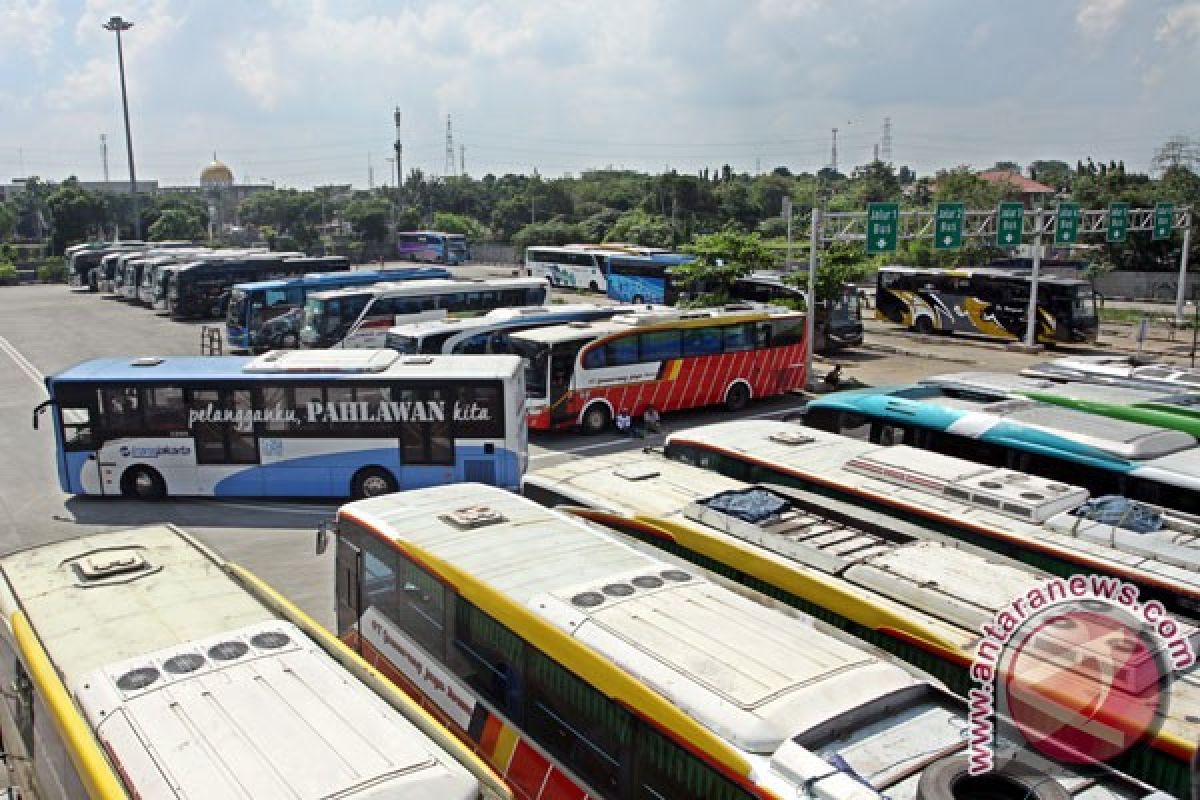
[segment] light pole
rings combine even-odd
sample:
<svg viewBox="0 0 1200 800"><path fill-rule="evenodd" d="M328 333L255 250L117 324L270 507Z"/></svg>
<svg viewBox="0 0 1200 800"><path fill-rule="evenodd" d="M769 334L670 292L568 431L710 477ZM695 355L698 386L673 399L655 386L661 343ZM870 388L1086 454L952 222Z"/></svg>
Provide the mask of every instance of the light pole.
<svg viewBox="0 0 1200 800"><path fill-rule="evenodd" d="M135 239L142 239L139 205L136 186L136 180L126 88L121 33L133 27L133 23L125 20L119 16L112 16L108 22L103 25L105 29L116 33L121 90L128 158Z"/></svg>

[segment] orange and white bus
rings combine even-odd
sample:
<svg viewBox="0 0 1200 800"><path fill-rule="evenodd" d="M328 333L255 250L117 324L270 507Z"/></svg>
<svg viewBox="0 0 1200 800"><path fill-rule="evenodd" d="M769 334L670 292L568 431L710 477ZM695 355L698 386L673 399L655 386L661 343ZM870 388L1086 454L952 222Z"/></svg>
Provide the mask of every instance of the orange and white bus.
<svg viewBox="0 0 1200 800"><path fill-rule="evenodd" d="M762 304L710 309L671 309L618 315L607 321L577 322L521 332L510 336L511 351L526 358L527 413L529 428L546 430L577 426L590 434L604 430L621 409L638 418L651 405L660 413L723 403L729 410L742 410L752 398L776 395L805 385L804 313Z"/></svg>

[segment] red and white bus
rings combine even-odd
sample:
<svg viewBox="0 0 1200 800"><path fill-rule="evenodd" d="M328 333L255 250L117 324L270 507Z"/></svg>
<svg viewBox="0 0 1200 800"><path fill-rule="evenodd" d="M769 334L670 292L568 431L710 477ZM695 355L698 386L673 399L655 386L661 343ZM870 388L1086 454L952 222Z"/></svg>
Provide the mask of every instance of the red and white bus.
<svg viewBox="0 0 1200 800"><path fill-rule="evenodd" d="M780 394L805 385L804 313L773 306L731 306L718 309L674 309L618 315L607 321L576 322L511 334L512 351L526 358L527 413L529 428L545 430L577 426L590 433L602 432L622 409L637 419L652 405L659 413L722 403L731 410L741 410L751 399Z"/></svg>

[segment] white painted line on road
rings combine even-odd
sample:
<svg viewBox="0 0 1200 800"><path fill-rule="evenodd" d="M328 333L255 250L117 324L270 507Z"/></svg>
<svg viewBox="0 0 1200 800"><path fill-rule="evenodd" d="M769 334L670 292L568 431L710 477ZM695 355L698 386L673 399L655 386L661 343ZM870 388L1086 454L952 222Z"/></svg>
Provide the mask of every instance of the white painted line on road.
<svg viewBox="0 0 1200 800"><path fill-rule="evenodd" d="M302 506L248 503L221 501L208 501L208 505L217 505L223 508L239 508L249 510L274 513L285 513L311 515L317 513L329 513L337 511L338 503L325 506Z"/></svg>
<svg viewBox="0 0 1200 800"><path fill-rule="evenodd" d="M33 382L40 389L45 390L44 375L14 346L6 339L0 335L0 350L7 354L16 364Z"/></svg>
<svg viewBox="0 0 1200 800"><path fill-rule="evenodd" d="M627 438L618 438L570 449L549 451L530 456L530 461L559 456L567 456L607 447L614 447L632 441ZM772 411L751 415L739 415L736 419L756 419L782 415L797 410L794 408L787 409L776 409ZM646 446L652 439L645 439L642 446ZM664 435L660 441L666 440Z"/></svg>

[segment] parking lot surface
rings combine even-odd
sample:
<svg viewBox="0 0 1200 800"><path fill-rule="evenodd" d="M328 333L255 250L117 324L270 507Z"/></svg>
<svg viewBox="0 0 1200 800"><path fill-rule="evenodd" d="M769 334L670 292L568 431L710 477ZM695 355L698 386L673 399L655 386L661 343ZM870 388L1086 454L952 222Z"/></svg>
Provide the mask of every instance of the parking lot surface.
<svg viewBox="0 0 1200 800"><path fill-rule="evenodd" d="M222 323L177 322L144 307L127 305L108 296L74 292L59 284L0 288L0 428L5 446L0 466L0 552L97 531L160 522L176 523L230 558L249 567L327 627L333 624L332 561L330 554L315 556L313 532L319 520L331 517L337 503L172 498L155 504L112 498L73 497L60 492L55 470L53 432L47 424L34 431L30 413L46 396L42 378L85 359L104 356L199 355L202 326ZM936 373L971 369L1014 370L1048 356L1010 351L1003 344L952 337L917 337L870 319L865 347L816 360L815 377L821 378L835 362L843 365L843 378L871 385L902 383ZM530 450L531 470L564 459L644 446L644 442L622 438L614 433L590 437L569 433L532 435ZM742 416L778 417L800 408L806 396L799 394L752 403ZM666 416L663 426L669 431L729 419L724 410L708 409ZM512 274L508 267L474 267L464 272L474 277ZM1098 348L1070 352L1107 352L1130 348L1132 341L1111 341ZM572 295L575 301L595 299L585 295Z"/></svg>

